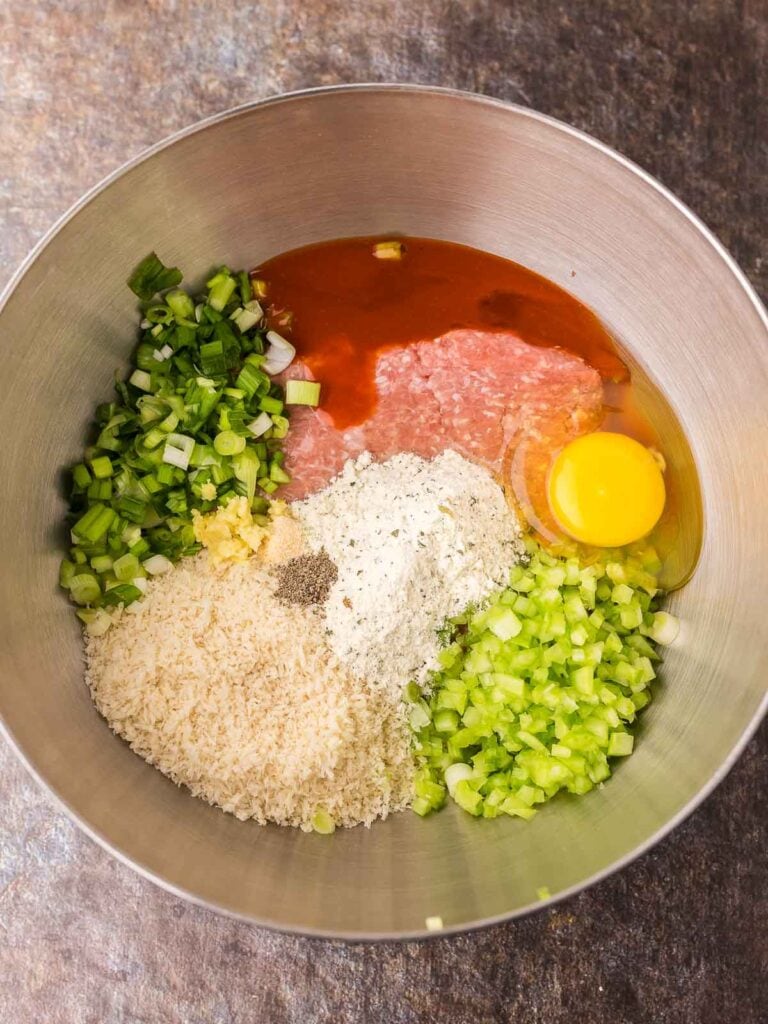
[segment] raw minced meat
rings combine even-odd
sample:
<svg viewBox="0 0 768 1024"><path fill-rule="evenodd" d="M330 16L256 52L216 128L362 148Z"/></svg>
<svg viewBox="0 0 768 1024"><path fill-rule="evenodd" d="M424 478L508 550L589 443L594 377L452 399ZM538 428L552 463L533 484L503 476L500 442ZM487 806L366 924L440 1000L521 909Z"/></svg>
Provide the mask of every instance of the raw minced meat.
<svg viewBox="0 0 768 1024"><path fill-rule="evenodd" d="M541 425L560 434L567 430L576 433L597 425L602 403L602 387L599 374L577 357L558 349L533 347L510 332L489 332L463 329L450 332L438 338L384 351L378 358L376 369L377 405L373 415L363 424L339 432L324 410L296 410L285 446L287 468L295 474L295 480L280 493L287 498L300 498L325 486L341 469L345 462L368 450L380 461L405 450L429 458L449 448L499 474L507 446L519 430L536 431ZM290 376L306 376L306 368L299 362L290 370Z"/></svg>

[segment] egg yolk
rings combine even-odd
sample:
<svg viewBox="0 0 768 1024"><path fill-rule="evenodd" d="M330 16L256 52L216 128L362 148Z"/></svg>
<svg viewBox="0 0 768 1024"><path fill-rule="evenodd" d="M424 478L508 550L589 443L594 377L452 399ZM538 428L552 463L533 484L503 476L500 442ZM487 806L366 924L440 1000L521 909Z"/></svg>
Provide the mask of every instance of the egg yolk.
<svg viewBox="0 0 768 1024"><path fill-rule="evenodd" d="M665 502L665 487L660 463L649 449L628 436L610 432L596 432L584 435L566 445L557 455L550 469L547 483L548 499L552 513L561 529L571 537L586 544L601 547L618 547L634 542L649 533L660 518Z"/></svg>

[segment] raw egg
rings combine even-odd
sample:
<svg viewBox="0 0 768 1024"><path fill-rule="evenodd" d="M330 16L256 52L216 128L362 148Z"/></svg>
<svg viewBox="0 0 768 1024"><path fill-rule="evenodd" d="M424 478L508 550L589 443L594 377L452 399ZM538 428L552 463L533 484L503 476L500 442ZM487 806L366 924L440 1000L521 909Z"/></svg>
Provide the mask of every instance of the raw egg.
<svg viewBox="0 0 768 1024"><path fill-rule="evenodd" d="M647 535L658 522L665 504L665 487L660 460L648 448L626 435L609 432L593 432L569 442L558 454L551 465L547 482L547 493L551 512L562 530L577 541L597 547L619 547L633 542Z"/></svg>

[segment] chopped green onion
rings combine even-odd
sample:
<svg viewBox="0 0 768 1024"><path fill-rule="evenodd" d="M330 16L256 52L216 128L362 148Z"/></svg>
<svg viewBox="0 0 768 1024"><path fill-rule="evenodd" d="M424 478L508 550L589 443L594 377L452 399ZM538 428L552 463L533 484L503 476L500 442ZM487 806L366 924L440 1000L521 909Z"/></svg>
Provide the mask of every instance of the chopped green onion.
<svg viewBox="0 0 768 1024"><path fill-rule="evenodd" d="M285 416L274 415L271 417L273 426L271 436L272 440L282 440L287 436L289 427L289 421Z"/></svg>
<svg viewBox="0 0 768 1024"><path fill-rule="evenodd" d="M269 330L266 335L268 346L264 368L267 374L274 375L283 372L293 360L296 351L293 345L275 331Z"/></svg>
<svg viewBox="0 0 768 1024"><path fill-rule="evenodd" d="M96 572L100 575L110 572L113 566L113 558L108 555L101 555L99 556L95 556L90 559L90 563L95 572Z"/></svg>
<svg viewBox="0 0 768 1024"><path fill-rule="evenodd" d="M83 490L87 488L91 482L91 475L85 464L77 464L72 471L73 481L76 487Z"/></svg>
<svg viewBox="0 0 768 1024"><path fill-rule="evenodd" d="M245 305L251 300L252 300L254 295L249 276L246 271L241 271L236 274L241 302Z"/></svg>
<svg viewBox="0 0 768 1024"><path fill-rule="evenodd" d="M142 592L137 587L130 583L119 583L108 588L103 595L104 604L111 606L116 606L121 604L127 606L138 600L142 597Z"/></svg>
<svg viewBox="0 0 768 1024"><path fill-rule="evenodd" d="M280 399L268 395L261 398L259 404L259 408L263 411L271 415L279 415L283 412L284 404Z"/></svg>
<svg viewBox="0 0 768 1024"><path fill-rule="evenodd" d="M179 424L179 415L173 411L158 424L157 429L165 433L170 433L174 432Z"/></svg>
<svg viewBox="0 0 768 1024"><path fill-rule="evenodd" d="M253 354L247 356L236 380L236 387L244 392L249 399L257 393L262 386L269 387L269 377L261 368L264 363L264 356Z"/></svg>
<svg viewBox="0 0 768 1024"><path fill-rule="evenodd" d="M170 433L167 438L162 458L164 463L171 465L183 470L188 468L190 460L195 444L194 438L189 436L176 433Z"/></svg>
<svg viewBox="0 0 768 1024"><path fill-rule="evenodd" d="M176 289L165 294L165 301L170 308L176 318L189 320L194 318L195 307L192 299L186 292L180 289Z"/></svg>
<svg viewBox="0 0 768 1024"><path fill-rule="evenodd" d="M200 346L200 359L202 368L205 373L217 375L225 373L227 368L227 361L225 356L223 342L220 340L214 340Z"/></svg>
<svg viewBox="0 0 768 1024"><path fill-rule="evenodd" d="M143 370L135 369L129 378L129 383L135 387L145 392L152 392L153 388L151 374Z"/></svg>
<svg viewBox="0 0 768 1024"><path fill-rule="evenodd" d="M258 437L262 435L272 428L273 424L271 416L267 412L262 412L254 420L247 424L247 428L254 437Z"/></svg>
<svg viewBox="0 0 768 1024"><path fill-rule="evenodd" d="M122 582L130 582L135 577L139 575L141 570L138 558L134 555L129 553L118 558L114 563L112 569L115 577Z"/></svg>
<svg viewBox="0 0 768 1024"><path fill-rule="evenodd" d="M103 607L131 604L147 589L146 577L168 571L176 560L201 550L192 526L193 511L210 511L214 502L223 505L236 495L247 495L258 515L265 512L270 502L255 495L259 486L268 496L290 480L279 444L288 432L282 384L270 378L293 359L295 348L275 331L262 332L264 284L222 266L208 282L208 294L197 302L179 286L182 274L175 268L166 268L153 253L132 274L131 286L145 304L140 321L140 336L127 380L115 379L116 397L97 408L94 446L85 449L83 460L71 469L72 508L71 547L59 570L59 582L88 613L80 616L88 630L94 633L116 620Z"/></svg>
<svg viewBox="0 0 768 1024"><path fill-rule="evenodd" d="M115 512L107 506L98 503L91 506L88 510L72 527L72 533L80 539L93 543L99 540L105 535L115 518Z"/></svg>
<svg viewBox="0 0 768 1024"><path fill-rule="evenodd" d="M235 454L232 458L232 466L235 478L244 485L246 494L249 499L253 499L258 479L258 475L261 463L253 448L246 447L239 453Z"/></svg>
<svg viewBox="0 0 768 1024"><path fill-rule="evenodd" d="M212 308L218 312L222 311L229 301L233 294L237 285L235 278L225 272L221 272L208 282L209 290L208 303Z"/></svg>
<svg viewBox="0 0 768 1024"><path fill-rule="evenodd" d="M91 460L91 466L93 474L97 479L105 479L112 476L113 472L113 466L112 462L108 456L99 456Z"/></svg>
<svg viewBox="0 0 768 1024"><path fill-rule="evenodd" d="M245 302L244 307L233 313L231 318L237 325L240 331L244 333L258 324L263 318L263 310L259 302L255 300Z"/></svg>
<svg viewBox="0 0 768 1024"><path fill-rule="evenodd" d="M237 455L244 451L246 444L246 439L229 430L224 430L216 435L213 444L215 451L224 456L228 456Z"/></svg>
<svg viewBox="0 0 768 1024"><path fill-rule="evenodd" d="M69 582L69 590L72 600L79 605L85 605L90 604L97 600L101 595L101 588L96 577L90 574L79 573L72 576Z"/></svg>
<svg viewBox="0 0 768 1024"><path fill-rule="evenodd" d="M75 563L65 558L60 562L59 579L59 585L65 589L69 589L69 584L76 571Z"/></svg>
<svg viewBox="0 0 768 1024"><path fill-rule="evenodd" d="M285 396L286 404L293 405L303 405L315 407L319 404L319 399L321 386L319 382L303 380L290 380L286 383Z"/></svg>
<svg viewBox="0 0 768 1024"><path fill-rule="evenodd" d="M146 449L153 450L166 440L165 432L159 428L154 428L154 427L148 431L144 437L143 444Z"/></svg>
<svg viewBox="0 0 768 1024"><path fill-rule="evenodd" d="M174 318L172 310L164 303L157 303L148 307L145 314L146 318L150 323L162 326L172 323ZM151 334L159 336L162 332L156 328Z"/></svg>
<svg viewBox="0 0 768 1024"><path fill-rule="evenodd" d="M76 613L84 624L88 634L95 637L103 636L113 624L113 620L109 613L100 608L84 608L78 610Z"/></svg>
<svg viewBox="0 0 768 1024"><path fill-rule="evenodd" d="M158 292L174 286L182 281L182 273L175 267L169 268L164 266L153 251L139 263L129 278L128 283L129 288L142 300L149 300Z"/></svg>
<svg viewBox="0 0 768 1024"><path fill-rule="evenodd" d="M173 568L173 563L162 554L154 554L147 558L143 563L144 568L151 576L161 575L167 572Z"/></svg>

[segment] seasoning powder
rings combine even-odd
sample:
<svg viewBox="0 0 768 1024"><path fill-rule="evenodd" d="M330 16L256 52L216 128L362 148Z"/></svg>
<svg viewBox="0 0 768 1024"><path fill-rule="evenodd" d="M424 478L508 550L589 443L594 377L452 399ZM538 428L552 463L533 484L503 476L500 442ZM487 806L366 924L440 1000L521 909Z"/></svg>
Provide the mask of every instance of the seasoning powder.
<svg viewBox="0 0 768 1024"><path fill-rule="evenodd" d="M503 491L487 471L449 450L429 461L412 454L400 454L382 463L374 463L369 452L347 462L341 474L324 490L292 506L292 512L303 525L309 546L316 551L325 550L339 570L324 607L328 642L340 661L361 676L386 688L393 699L412 678L423 683L436 665L439 646L437 634L445 619L486 598L494 590L506 583L509 571L523 553L520 526L505 500Z"/></svg>

